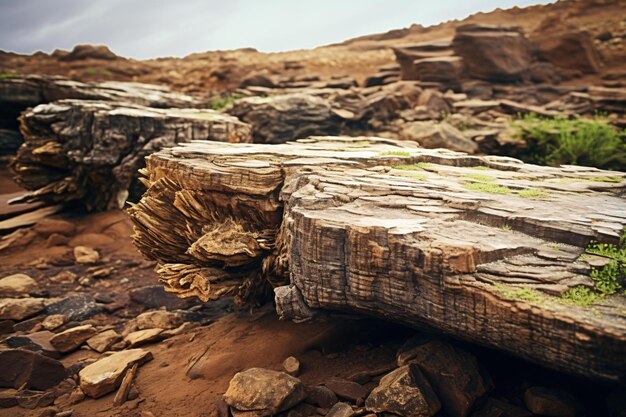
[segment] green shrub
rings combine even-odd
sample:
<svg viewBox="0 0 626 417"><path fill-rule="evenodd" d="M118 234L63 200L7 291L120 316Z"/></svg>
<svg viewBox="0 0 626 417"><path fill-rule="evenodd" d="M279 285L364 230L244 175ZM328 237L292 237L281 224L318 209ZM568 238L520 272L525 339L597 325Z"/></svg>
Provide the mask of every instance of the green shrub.
<svg viewBox="0 0 626 417"><path fill-rule="evenodd" d="M591 119L582 118L568 119L564 117L544 118L531 114L524 116L513 122L518 134L528 142L528 147L522 152L516 156L527 162L545 165L555 165L570 164L588 166L609 169L624 169L626 165L626 134L622 129L621 133L605 119L598 116Z"/></svg>
<svg viewBox="0 0 626 417"><path fill-rule="evenodd" d="M209 104L210 108L217 111L221 111L231 106L235 101L240 99L244 97L244 95L237 93L227 93L214 98Z"/></svg>
<svg viewBox="0 0 626 417"><path fill-rule="evenodd" d="M562 296L563 299L575 304L583 306L588 306L592 304L596 301L601 298L601 295L586 287L582 286L577 286L572 288L565 292Z"/></svg>

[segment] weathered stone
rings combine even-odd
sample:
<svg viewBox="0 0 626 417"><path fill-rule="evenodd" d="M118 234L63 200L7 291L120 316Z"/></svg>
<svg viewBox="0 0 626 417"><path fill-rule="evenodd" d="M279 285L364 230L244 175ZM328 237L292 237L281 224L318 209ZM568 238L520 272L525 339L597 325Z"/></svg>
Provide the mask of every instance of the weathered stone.
<svg viewBox="0 0 626 417"><path fill-rule="evenodd" d="M138 330L152 329L156 328L165 329L172 329L178 327L183 323L183 319L181 315L177 313L164 310L153 311L145 312L136 317L130 324L133 329Z"/></svg>
<svg viewBox="0 0 626 417"><path fill-rule="evenodd" d="M348 403L339 402L332 406L326 415L326 417L351 417L355 414L353 409Z"/></svg>
<svg viewBox="0 0 626 417"><path fill-rule="evenodd" d="M293 376L297 376L300 372L300 361L296 358L292 356L290 356L283 361L283 368L289 375Z"/></svg>
<svg viewBox="0 0 626 417"><path fill-rule="evenodd" d="M462 132L445 122L412 122L404 125L401 135L403 139L410 140L418 142L422 146L428 148L443 148L471 153L477 152L478 145L465 136Z"/></svg>
<svg viewBox="0 0 626 417"><path fill-rule="evenodd" d="M114 330L110 329L99 333L93 336L86 341L87 345L92 349L100 353L102 353L110 349L115 343L119 342L123 338Z"/></svg>
<svg viewBox="0 0 626 417"><path fill-rule="evenodd" d="M73 251L76 263L81 264L90 264L98 262L100 256L98 252L92 248L84 246L76 246Z"/></svg>
<svg viewBox="0 0 626 417"><path fill-rule="evenodd" d="M41 353L47 356L54 358L60 357L60 353L50 342L51 338L55 336L55 334L49 331L40 331L25 335L11 336L6 341L7 345L12 348L18 348L27 349L32 351Z"/></svg>
<svg viewBox="0 0 626 417"><path fill-rule="evenodd" d="M341 378L333 377L324 383L324 385L335 393L339 398L351 401L357 403L362 403L369 393L369 390L365 387L358 383Z"/></svg>
<svg viewBox="0 0 626 417"><path fill-rule="evenodd" d="M47 406L53 403L55 398L52 391L43 392L39 391L24 390L18 392L16 396L17 403L20 407L28 409L33 409Z"/></svg>
<svg viewBox="0 0 626 417"><path fill-rule="evenodd" d="M491 81L512 81L519 80L530 65L532 57L530 45L521 31L515 28L498 27L483 25L464 25L457 28L453 43L454 52L462 58L467 72L471 77Z"/></svg>
<svg viewBox="0 0 626 417"><path fill-rule="evenodd" d="M51 304L46 307L46 314L61 314L66 316L69 321L83 321L88 319L94 315L103 311L103 307L95 302L91 295L87 294L79 294L81 295L69 296L57 302Z"/></svg>
<svg viewBox="0 0 626 417"><path fill-rule="evenodd" d="M488 393L491 384L485 381L474 356L447 343L438 340L434 340L422 344L418 344L405 351L402 360L398 360L398 365L417 364L427 378L442 404L442 410L451 417L465 417L469 414L475 403Z"/></svg>
<svg viewBox="0 0 626 417"><path fill-rule="evenodd" d="M148 351L140 349L131 349L112 354L89 365L82 369L79 373L81 389L86 395L93 398L97 398L107 394L117 389L127 369L136 363L142 364L152 359L152 354Z"/></svg>
<svg viewBox="0 0 626 417"><path fill-rule="evenodd" d="M434 415L441 409L441 403L428 382L416 365L405 365L384 376L377 387L372 390L365 403L367 410L377 412L390 412L405 417L429 417Z"/></svg>
<svg viewBox="0 0 626 417"><path fill-rule="evenodd" d="M76 225L70 221L59 219L45 218L38 221L33 227L33 229L38 235L46 238L52 235L57 234L68 237L70 237L74 235L76 231Z"/></svg>
<svg viewBox="0 0 626 417"><path fill-rule="evenodd" d="M224 399L227 404L239 411L254 411L262 416L269 416L293 407L304 399L306 395L304 385L297 379L285 373L261 368L252 368L236 374L230 382L228 389L224 395Z"/></svg>
<svg viewBox="0 0 626 417"><path fill-rule="evenodd" d="M553 65L570 71L577 70L583 73L588 74L598 73L602 67L602 60L600 55L595 47L591 36L585 32L569 28L557 27L544 30L532 35L530 39L535 53L543 60L549 62Z"/></svg>
<svg viewBox="0 0 626 417"><path fill-rule="evenodd" d="M161 285L154 285L132 289L129 293L131 300L148 308L165 308L168 310L186 309L198 302L191 300L182 300L174 295L166 292Z"/></svg>
<svg viewBox="0 0 626 417"><path fill-rule="evenodd" d="M0 408L8 408L13 407L17 405L17 401L16 396L18 391L15 389L0 389Z"/></svg>
<svg viewBox="0 0 626 417"><path fill-rule="evenodd" d="M5 319L19 321L31 317L44 309L44 299L40 298L23 298L19 299L15 298L2 298L0 301L0 319Z"/></svg>
<svg viewBox="0 0 626 417"><path fill-rule="evenodd" d="M64 353L72 351L78 348L86 341L97 333L97 331L92 325L88 324L71 328L57 334L50 339L50 343L59 351Z"/></svg>
<svg viewBox="0 0 626 417"><path fill-rule="evenodd" d="M38 291L38 285L36 281L27 275L23 274L14 274L0 279L0 297L24 297L29 295Z"/></svg>
<svg viewBox="0 0 626 417"><path fill-rule="evenodd" d="M341 120L332 113L330 104L325 100L319 97L302 93L289 94L266 97L254 97L238 100L227 112L253 126L254 143L282 143L311 135L339 134Z"/></svg>
<svg viewBox="0 0 626 417"><path fill-rule="evenodd" d="M307 388L307 396L305 400L308 403L318 406L322 408L330 408L339 401L335 393L330 389L324 386L314 386Z"/></svg>
<svg viewBox="0 0 626 417"><path fill-rule="evenodd" d="M11 350L0 351L0 370L0 387L11 388L19 388L24 385L28 388L39 390L44 390L53 387L65 378L66 372L65 368L59 361L28 350L15 349Z"/></svg>
<svg viewBox="0 0 626 417"><path fill-rule="evenodd" d="M534 414L549 417L574 417L578 416L582 407L575 397L563 390L553 389L542 387L530 387L524 393L524 402L527 408Z"/></svg>
<svg viewBox="0 0 626 417"><path fill-rule="evenodd" d="M62 100L48 104L43 104L25 112L20 119L25 142L20 148L12 164L15 182L31 192L19 201L41 200L54 203L79 200L90 210L102 210L122 207L133 188L142 189L136 181L138 170L143 167L145 156L165 146L196 139L208 139L218 141L248 142L252 140L249 126L232 117L212 110L186 109L157 109L121 103L81 100ZM128 138L142 138L130 142Z"/></svg>
<svg viewBox="0 0 626 417"><path fill-rule="evenodd" d="M140 346L160 340L163 329L159 328L154 328L150 329L140 330L130 333L123 339L128 343L129 347L136 347Z"/></svg>
<svg viewBox="0 0 626 417"><path fill-rule="evenodd" d="M50 314L52 315L47 315L41 323L42 327L47 330L53 330L65 324L68 320L67 316L60 314Z"/></svg>
<svg viewBox="0 0 626 417"><path fill-rule="evenodd" d="M71 52L62 56L59 60L64 61L71 61L91 59L102 60L114 60L119 58L116 54L111 51L107 46L103 45L79 44L80 45L75 45Z"/></svg>

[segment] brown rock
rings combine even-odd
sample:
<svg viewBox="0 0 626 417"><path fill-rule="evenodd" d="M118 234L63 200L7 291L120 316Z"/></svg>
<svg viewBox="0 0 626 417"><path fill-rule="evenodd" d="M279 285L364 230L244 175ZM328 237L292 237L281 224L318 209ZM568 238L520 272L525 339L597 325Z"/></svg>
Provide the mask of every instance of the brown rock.
<svg viewBox="0 0 626 417"><path fill-rule="evenodd" d="M14 274L0 279L0 298L7 297L25 297L38 291L38 285L36 281L27 275L23 274Z"/></svg>
<svg viewBox="0 0 626 417"><path fill-rule="evenodd" d="M434 415L440 410L441 404L427 380L422 374L418 367L414 365L405 365L384 376L377 387L372 390L365 403L367 410L379 413L382 412L390 412L405 417L429 417Z"/></svg>
<svg viewBox="0 0 626 417"><path fill-rule="evenodd" d="M457 28L453 43L454 52L463 58L463 62L467 72L471 77L491 81L502 81L506 82L519 80L530 65L532 57L530 45L524 35L518 29L501 27L472 25L464 25Z"/></svg>
<svg viewBox="0 0 626 417"><path fill-rule="evenodd" d="M85 394L93 398L98 398L117 389L123 378L127 369L136 363L142 364L152 359L152 354L148 351L140 349L130 349L112 354L89 365L84 368L79 372L80 382L80 387Z"/></svg>
<svg viewBox="0 0 626 417"><path fill-rule="evenodd" d="M16 396L18 391L14 389L0 389L0 408L9 408L17 405L17 401Z"/></svg>
<svg viewBox="0 0 626 417"><path fill-rule="evenodd" d="M47 330L53 330L65 324L68 320L67 316L60 314L50 314L52 315L47 315L41 323L42 327Z"/></svg>
<svg viewBox="0 0 626 417"><path fill-rule="evenodd" d="M140 346L160 340L163 329L157 328L153 328L151 329L139 330L131 333L126 336L124 340L130 348Z"/></svg>
<svg viewBox="0 0 626 417"><path fill-rule="evenodd" d="M269 416L293 407L304 399L306 395L304 386L300 380L282 372L258 368L252 368L245 371L237 373L230 382L228 390L224 395L225 402L238 411L254 411L262 416Z"/></svg>
<svg viewBox="0 0 626 417"><path fill-rule="evenodd" d="M539 58L550 63L555 66L565 69L569 71L576 70L586 74L591 74L598 73L602 67L602 62L601 57L596 48L590 35L586 32L557 26L552 29L539 31L531 36L532 47Z"/></svg>
<svg viewBox="0 0 626 417"><path fill-rule="evenodd" d="M343 402L339 402L332 406L326 415L326 417L352 417L355 413L353 409L349 404Z"/></svg>
<svg viewBox="0 0 626 417"><path fill-rule="evenodd" d="M109 329L95 335L90 338L86 341L87 345L92 349L100 353L102 353L110 349L115 343L119 342L122 338L115 330Z"/></svg>
<svg viewBox="0 0 626 417"><path fill-rule="evenodd" d="M100 257L98 252L92 248L84 246L76 246L74 249L74 255L76 262L80 264L90 264L98 262Z"/></svg>
<svg viewBox="0 0 626 417"><path fill-rule="evenodd" d="M97 331L93 326L88 324L89 325L83 325L71 328L55 335L50 341L53 346L59 351L64 353L69 352L78 348L86 341L97 333Z"/></svg>
<svg viewBox="0 0 626 417"><path fill-rule="evenodd" d="M441 401L443 411L451 417L466 417L477 401L487 394L491 387L489 382L485 381L474 356L451 345L438 340L434 340L429 342L415 345L411 348L404 350L402 357L398 358L398 365L416 364L428 379L433 389Z"/></svg>
<svg viewBox="0 0 626 417"><path fill-rule="evenodd" d="M446 122L422 122L418 121L405 124L401 133L402 138L418 142L422 146L428 148L443 148L471 153L476 152L478 148L477 144L467 137L460 131Z"/></svg>
<svg viewBox="0 0 626 417"><path fill-rule="evenodd" d="M283 367L286 373L287 372L289 375L293 376L297 376L300 372L300 361L296 358L292 356L290 356L283 361Z"/></svg>
<svg viewBox="0 0 626 417"><path fill-rule="evenodd" d="M0 299L0 319L5 319L19 321L35 315L44 309L44 299L40 298L25 298L21 299L11 298Z"/></svg>
<svg viewBox="0 0 626 417"><path fill-rule="evenodd" d="M527 408L534 414L550 417L576 417L581 407L576 398L567 392L562 390L553 389L542 387L531 387L526 390L524 394L524 402Z"/></svg>
<svg viewBox="0 0 626 417"><path fill-rule="evenodd" d="M240 88L245 88L251 86L257 86L269 88L277 87L274 82L269 76L261 73L255 72L248 75L242 80L240 84Z"/></svg>
<svg viewBox="0 0 626 417"><path fill-rule="evenodd" d="M55 398L52 391L43 392L39 391L24 390L17 392L16 399L20 407L28 409L34 409L40 407L44 407L49 405L53 403Z"/></svg>
<svg viewBox="0 0 626 417"><path fill-rule="evenodd" d="M0 387L13 388L19 388L24 385L28 388L43 390L53 387L65 378L66 372L65 368L59 361L28 350L13 350L0 351L0 380Z"/></svg>
<svg viewBox="0 0 626 417"><path fill-rule="evenodd" d="M25 335L11 336L6 341L7 345L12 348L18 348L27 349L32 351L41 353L47 356L54 358L60 357L60 353L50 342L51 338L55 336L55 334L49 331L40 331Z"/></svg>
<svg viewBox="0 0 626 417"><path fill-rule="evenodd" d="M141 330L157 328L164 329L172 329L178 327L183 323L183 319L179 313L164 311L166 310L159 310L155 311L145 312L136 317L133 321L133 327L137 330Z"/></svg>
<svg viewBox="0 0 626 417"><path fill-rule="evenodd" d="M316 386L312 387L307 387L307 396L305 400L307 403L312 404L318 406L322 408L329 408L338 402L338 398L334 392L328 388L324 386Z"/></svg>
<svg viewBox="0 0 626 417"><path fill-rule="evenodd" d="M75 46L72 51L59 57L59 60L64 61L71 61L91 59L102 60L114 60L120 58L115 54L105 45L99 45L81 44Z"/></svg>
<svg viewBox="0 0 626 417"><path fill-rule="evenodd" d="M333 377L326 381L324 385L335 393L339 398L351 401L357 403L362 403L368 395L369 391L367 388L355 382L336 377Z"/></svg>
<svg viewBox="0 0 626 417"><path fill-rule="evenodd" d="M59 234L63 236L70 237L74 235L76 231L76 226L71 222L65 220L48 218L45 218L37 222L34 227L33 225L33 230L39 235L43 237L48 237L54 234Z"/></svg>

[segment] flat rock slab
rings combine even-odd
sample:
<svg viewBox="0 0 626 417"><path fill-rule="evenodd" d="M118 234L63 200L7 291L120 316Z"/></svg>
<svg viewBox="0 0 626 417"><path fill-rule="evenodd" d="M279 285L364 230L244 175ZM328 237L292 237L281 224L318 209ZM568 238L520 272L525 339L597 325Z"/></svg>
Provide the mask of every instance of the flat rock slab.
<svg viewBox="0 0 626 417"><path fill-rule="evenodd" d="M5 319L18 321L26 319L35 315L44 309L44 298L0 298L0 321Z"/></svg>
<svg viewBox="0 0 626 417"><path fill-rule="evenodd" d="M50 339L50 343L59 351L63 353L69 352L74 350L81 346L86 341L97 333L96 329L92 325L88 324L71 328L57 334Z"/></svg>
<svg viewBox="0 0 626 417"><path fill-rule="evenodd" d="M37 282L32 278L24 274L14 274L0 279L0 297L23 297L36 292L39 290Z"/></svg>
<svg viewBox="0 0 626 417"><path fill-rule="evenodd" d="M626 223L625 174L571 166L556 168L529 165L507 157L479 157L440 149L428 150L393 141L374 138L343 138L321 137L280 145L229 145L218 148L207 141L180 146L151 155L147 163L147 194L130 212L135 225L134 242L145 255L158 261L158 271L167 291L208 300L235 293L242 302L255 302L268 288L275 287L279 315L303 321L314 317L316 309L349 311L378 316L418 327L426 325L463 339L504 350L560 370L602 379L623 380L626 376L626 299L619 295L608 296L587 307L562 298L573 288L596 291L591 276L593 259L581 256L591 240L617 244Z"/></svg>
<svg viewBox="0 0 626 417"><path fill-rule="evenodd" d="M97 361L83 368L79 373L81 390L89 397L96 398L103 396L113 391L120 385L125 373L130 367L136 363L142 364L152 359L152 354L148 351L140 349L131 349L118 352Z"/></svg>
<svg viewBox="0 0 626 417"><path fill-rule="evenodd" d="M20 389L25 383L27 389L46 390L56 385L66 377L66 369L59 361L28 350L16 349L0 351L0 380L0 387Z"/></svg>
<svg viewBox="0 0 626 417"><path fill-rule="evenodd" d="M124 103L81 100L61 100L47 104L42 104L25 112L21 117L21 130L25 142L20 148L12 165L15 181L31 193L20 201L42 200L55 203L76 200L82 201L89 210L101 210L122 207L132 187L136 186L137 171L144 166L144 157L163 147L199 139L232 142L248 142L252 140L250 127L234 117L211 110L187 109L157 109Z"/></svg>

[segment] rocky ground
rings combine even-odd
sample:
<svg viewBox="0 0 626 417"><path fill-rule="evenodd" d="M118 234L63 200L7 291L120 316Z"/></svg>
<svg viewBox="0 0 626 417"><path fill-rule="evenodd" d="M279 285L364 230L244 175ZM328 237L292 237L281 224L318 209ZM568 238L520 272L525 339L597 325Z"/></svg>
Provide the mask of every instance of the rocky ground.
<svg viewBox="0 0 626 417"><path fill-rule="evenodd" d="M522 132L532 130L535 119L519 127L520 115L566 116L574 120L602 112L606 130L626 127L626 26L624 1L562 1L552 5L496 11L425 28L418 25L309 50L267 54L248 49L199 53L184 57L138 61L117 56L106 47L78 46L73 50L27 56L0 51L0 157L9 164L0 170L0 416L216 416L251 417L277 415L288 417L417 416L479 417L566 416L626 416L626 392L622 384L560 373L498 351L449 338L430 327L409 328L396 323L354 314L330 312L302 324L279 319L272 303L241 303L241 294L251 291L240 272L250 273L240 247L232 253L209 252L194 260L189 236L209 234L200 221L195 230L178 229L184 218L200 217L207 225L224 222L213 210L279 229L283 207L276 196L290 168L271 170L260 161L281 159L261 150L262 158L204 159L212 151L191 148L187 174L172 162L184 152L177 150L151 173L166 185L149 183L142 158L164 147L200 138L235 143L276 144L313 135L379 136L380 146L391 146L387 139L407 141L412 151L389 151L389 158L411 157L416 142L427 148L445 148L477 155L491 154L537 158L534 139ZM614 191L615 199L623 198L624 176L575 169L568 174L598 177L583 184L556 180L550 191ZM152 206L153 213L179 210L172 220L163 215L146 223L135 243L158 264L143 257L132 243L133 225L124 205L125 200L137 201L148 185L150 200L131 209L136 225L143 206L170 200L170 206ZM234 300L227 284L194 288L194 280L203 281L208 258L211 267L227 259L238 293ZM184 202L174 184L199 180L218 189L214 203L201 194ZM626 159L616 152L574 162L625 171ZM438 181L459 171L446 165L414 174L399 166L397 175ZM159 280L169 273L184 290L211 302L167 294ZM613 351L622 346L623 300L609 311L617 323ZM309 165L336 163L341 156L312 153ZM259 270L267 246L252 248L253 267ZM600 235L621 225L600 219ZM238 187L242 189L228 205L219 198ZM260 192L268 187L269 201L241 196ZM501 343L515 353L518 334ZM491 236L511 232L499 223L490 230ZM484 172L473 173L474 182L486 188ZM241 171L261 172L255 184ZM239 207L258 207L258 218ZM585 332L577 332L575 342L585 344ZM244 145L245 154L255 153L254 145ZM499 196L503 205L518 196ZM343 204L344 191L331 190ZM222 238L223 247L239 241ZM498 60L500 51L511 59ZM332 152L346 152L344 144ZM613 369L625 369L621 361Z"/></svg>

